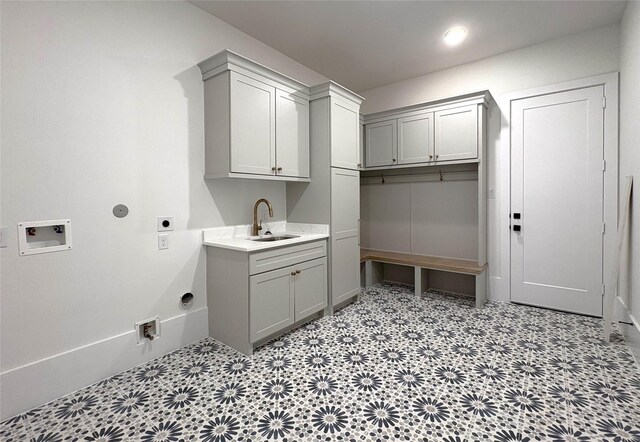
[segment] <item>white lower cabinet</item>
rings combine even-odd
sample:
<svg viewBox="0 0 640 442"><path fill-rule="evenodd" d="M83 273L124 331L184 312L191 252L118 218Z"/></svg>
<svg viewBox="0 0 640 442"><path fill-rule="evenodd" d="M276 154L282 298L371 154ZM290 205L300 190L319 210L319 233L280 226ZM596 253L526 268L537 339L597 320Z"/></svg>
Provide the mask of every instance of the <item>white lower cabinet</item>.
<svg viewBox="0 0 640 442"><path fill-rule="evenodd" d="M255 342L268 336L294 323L294 286L291 268L285 268L250 277L250 300L249 304L250 314L250 341Z"/></svg>
<svg viewBox="0 0 640 442"><path fill-rule="evenodd" d="M255 346L302 321L326 309L328 304L327 241L323 239L282 247L276 247L254 252L247 252L211 246L207 247L207 293L210 336L244 354L251 355Z"/></svg>
<svg viewBox="0 0 640 442"><path fill-rule="evenodd" d="M294 289L294 300L295 322L300 321L324 309L327 305L327 258L323 258L303 263L295 267L297 274L293 277Z"/></svg>
<svg viewBox="0 0 640 442"><path fill-rule="evenodd" d="M336 306L352 298L360 293L360 269L359 222L360 204L359 200L360 180L358 171L332 168L331 175L331 280L332 306Z"/></svg>
<svg viewBox="0 0 640 442"><path fill-rule="evenodd" d="M270 336L285 328L314 314L323 309L327 306L327 270L326 257L268 272L250 277L250 341L254 343Z"/></svg>

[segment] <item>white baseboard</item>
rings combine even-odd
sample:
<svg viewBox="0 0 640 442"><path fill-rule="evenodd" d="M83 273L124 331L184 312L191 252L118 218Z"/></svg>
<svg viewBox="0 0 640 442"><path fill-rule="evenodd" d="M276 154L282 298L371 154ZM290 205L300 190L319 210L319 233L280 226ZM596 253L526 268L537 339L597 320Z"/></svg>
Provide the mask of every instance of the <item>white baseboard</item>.
<svg viewBox="0 0 640 442"><path fill-rule="evenodd" d="M134 330L18 367L0 373L0 421L65 395L170 352L200 339L208 335L208 318L207 307L161 321L161 336L152 342L136 345L136 334Z"/></svg>
<svg viewBox="0 0 640 442"><path fill-rule="evenodd" d="M495 277L489 276L489 287L488 298L490 301L505 302L510 302L510 296L509 292L508 287L505 287L506 280L500 277Z"/></svg>
<svg viewBox="0 0 640 442"><path fill-rule="evenodd" d="M630 312L625 302L620 296L616 296L616 300L614 310L614 320L618 323L627 344L637 364L640 366L640 322Z"/></svg>
<svg viewBox="0 0 640 442"><path fill-rule="evenodd" d="M637 364L640 366L640 322L632 315L627 315L631 322L631 324L619 323L622 332L625 337L628 346Z"/></svg>

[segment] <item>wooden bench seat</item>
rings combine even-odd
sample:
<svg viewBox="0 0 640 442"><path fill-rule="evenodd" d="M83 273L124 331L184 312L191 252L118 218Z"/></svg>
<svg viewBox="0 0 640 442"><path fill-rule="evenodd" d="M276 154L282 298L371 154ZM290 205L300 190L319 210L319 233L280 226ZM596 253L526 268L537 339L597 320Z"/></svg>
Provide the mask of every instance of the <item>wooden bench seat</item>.
<svg viewBox="0 0 640 442"><path fill-rule="evenodd" d="M404 253L365 249L360 249L360 259L362 263L368 260L387 263L414 266L418 266L422 268L436 270L475 275L479 275L486 270L487 264L479 266L477 261L436 257L421 255L416 255Z"/></svg>
<svg viewBox="0 0 640 442"><path fill-rule="evenodd" d="M484 303L486 299L487 286L487 264L479 265L477 261L459 259L435 257L430 256L368 249L360 249L360 261L365 263L365 281L367 286L374 284L377 280L373 266L374 262L400 265L414 267L415 271L415 289L416 295L420 295L424 289L427 289L428 280L423 269L430 270L435 270L454 273L473 275L476 281L476 307L481 307Z"/></svg>

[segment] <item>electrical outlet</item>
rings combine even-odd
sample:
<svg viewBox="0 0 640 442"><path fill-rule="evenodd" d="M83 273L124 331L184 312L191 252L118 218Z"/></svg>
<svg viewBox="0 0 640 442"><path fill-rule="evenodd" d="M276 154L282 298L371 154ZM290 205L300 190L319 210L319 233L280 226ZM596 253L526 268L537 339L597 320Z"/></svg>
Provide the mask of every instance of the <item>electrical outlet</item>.
<svg viewBox="0 0 640 442"><path fill-rule="evenodd" d="M174 229L174 218L169 216L165 216L161 217L157 217L157 230L158 232L169 231L173 231Z"/></svg>
<svg viewBox="0 0 640 442"><path fill-rule="evenodd" d="M493 188L489 188L489 198L491 199L495 199L495 189Z"/></svg>
<svg viewBox="0 0 640 442"><path fill-rule="evenodd" d="M158 237L158 250L164 250L169 248L169 235L167 234L159 234Z"/></svg>

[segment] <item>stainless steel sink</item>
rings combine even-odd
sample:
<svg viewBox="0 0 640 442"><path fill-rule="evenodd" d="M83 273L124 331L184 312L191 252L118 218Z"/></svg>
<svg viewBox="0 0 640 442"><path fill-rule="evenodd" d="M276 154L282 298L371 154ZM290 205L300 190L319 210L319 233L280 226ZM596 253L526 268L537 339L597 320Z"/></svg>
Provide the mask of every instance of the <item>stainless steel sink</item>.
<svg viewBox="0 0 640 442"><path fill-rule="evenodd" d="M300 237L298 236L300 235L275 235L271 236L264 236L256 238L247 238L252 241L263 242L277 241Z"/></svg>

